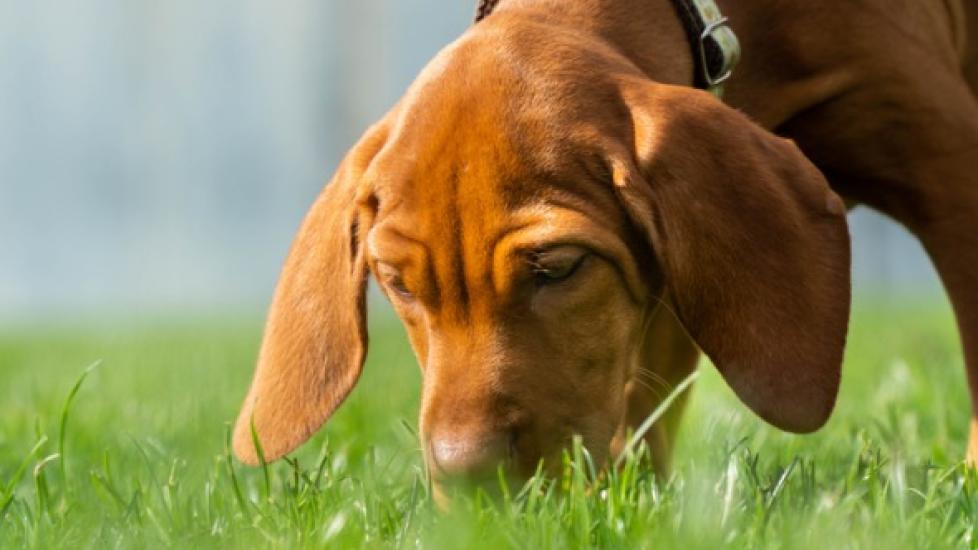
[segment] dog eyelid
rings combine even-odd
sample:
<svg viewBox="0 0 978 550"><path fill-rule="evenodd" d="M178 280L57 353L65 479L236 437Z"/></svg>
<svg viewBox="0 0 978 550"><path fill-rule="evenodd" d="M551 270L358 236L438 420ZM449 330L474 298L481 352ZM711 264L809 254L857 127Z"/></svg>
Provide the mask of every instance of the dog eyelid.
<svg viewBox="0 0 978 550"><path fill-rule="evenodd" d="M536 251L530 254L529 261L537 285L545 285L558 283L568 279L575 274L583 263L590 255L590 251L578 249L579 254L573 256L566 254L552 253L556 258L548 258L548 253L554 250L548 250Z"/></svg>
<svg viewBox="0 0 978 550"><path fill-rule="evenodd" d="M407 288L403 281L400 277L396 277L389 280L388 285L398 294L403 297L408 298L413 298L414 296L412 292Z"/></svg>
<svg viewBox="0 0 978 550"><path fill-rule="evenodd" d="M383 284L395 292L396 294L405 299L413 299L414 295L406 285L399 270L391 265L378 261L377 268L379 278Z"/></svg>

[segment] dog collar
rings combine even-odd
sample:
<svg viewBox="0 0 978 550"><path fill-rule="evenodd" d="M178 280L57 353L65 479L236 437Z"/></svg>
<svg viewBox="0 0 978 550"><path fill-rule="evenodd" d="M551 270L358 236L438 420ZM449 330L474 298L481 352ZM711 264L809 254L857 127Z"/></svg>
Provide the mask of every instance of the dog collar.
<svg viewBox="0 0 978 550"><path fill-rule="evenodd" d="M732 75L741 55L740 44L735 34L728 24L728 20L722 13L714 0L673 0L674 5L686 31L692 50L695 68L694 82L695 86L709 91L718 97L722 97L724 84Z"/></svg>
<svg viewBox="0 0 978 550"><path fill-rule="evenodd" d="M477 6L474 22L477 23L486 17L490 15L497 5L499 0L480 0Z"/></svg>
<svg viewBox="0 0 978 550"><path fill-rule="evenodd" d="M691 46L695 67L694 86L710 91L718 97L722 97L724 84L732 75L741 55L740 43L714 0L672 0L682 22ZM480 0L476 8L475 22L477 23L492 13L500 0Z"/></svg>

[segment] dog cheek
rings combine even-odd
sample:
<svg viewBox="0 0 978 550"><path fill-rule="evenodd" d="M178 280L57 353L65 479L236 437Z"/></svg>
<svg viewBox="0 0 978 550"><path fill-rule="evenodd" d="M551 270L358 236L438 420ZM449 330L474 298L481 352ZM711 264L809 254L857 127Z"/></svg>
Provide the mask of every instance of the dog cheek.
<svg viewBox="0 0 978 550"><path fill-rule="evenodd" d="M430 332L427 319L423 312L419 314L416 312L404 313L397 311L398 316L405 330L410 345L422 372L426 371L426 366L428 362L429 336Z"/></svg>
<svg viewBox="0 0 978 550"><path fill-rule="evenodd" d="M624 348L617 347L615 339L605 338L602 345L594 344L593 357L589 361L579 364L575 370L576 382L571 393L564 401L573 432L582 436L585 444L592 454L606 451L625 411L626 406L625 389L630 354L624 353Z"/></svg>

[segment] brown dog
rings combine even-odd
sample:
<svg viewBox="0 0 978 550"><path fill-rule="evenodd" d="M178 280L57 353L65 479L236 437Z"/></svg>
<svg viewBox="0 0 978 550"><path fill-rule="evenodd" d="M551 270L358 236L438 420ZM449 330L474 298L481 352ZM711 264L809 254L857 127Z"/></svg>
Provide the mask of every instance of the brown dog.
<svg viewBox="0 0 978 550"><path fill-rule="evenodd" d="M439 54L400 101L351 151L304 221L286 262L272 305L254 382L237 423L234 449L243 462L257 462L249 428L252 420L268 460L280 457L306 440L342 402L359 376L366 349L364 296L367 273L373 274L403 320L424 374L420 430L427 464L436 482L491 472L502 461L522 475L554 457L576 433L600 462L620 447L622 434L646 416L667 393L654 384L675 385L693 369L702 349L748 406L770 423L795 433L816 430L828 419L836 399L849 310L849 242L842 197L884 211L919 236L944 280L959 321L973 397L978 397L978 41L978 2L960 0L870 0L860 1L749 0L721 2L743 46L744 58L722 101L692 88L694 65L690 45L671 0L502 0L495 12ZM660 467L665 467L680 408L673 407L670 418L647 434ZM973 419L969 459L978 459L978 423Z"/></svg>

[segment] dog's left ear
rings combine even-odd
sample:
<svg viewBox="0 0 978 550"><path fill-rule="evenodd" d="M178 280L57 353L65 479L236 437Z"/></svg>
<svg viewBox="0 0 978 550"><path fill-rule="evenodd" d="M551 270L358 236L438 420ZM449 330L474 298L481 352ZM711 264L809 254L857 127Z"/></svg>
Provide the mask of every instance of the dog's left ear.
<svg viewBox="0 0 978 550"><path fill-rule="evenodd" d="M621 93L630 113L631 131L624 139L633 143L610 156L614 181L626 210L649 240L682 323L741 399L766 421L791 432L815 431L830 417L838 391L850 304L850 244L844 205L819 172L792 142L775 136L705 92L643 81L623 82Z"/></svg>
<svg viewBox="0 0 978 550"><path fill-rule="evenodd" d="M367 274L363 236L372 221L369 187L362 183L362 175L385 139L386 131L378 124L346 156L332 182L325 187L307 214L294 240L281 274L270 309L253 382L245 399L234 430L234 452L244 463L255 465L261 461L253 440L256 435L267 461L278 459L308 439L345 399L359 378L367 348L365 317L365 290Z"/></svg>

